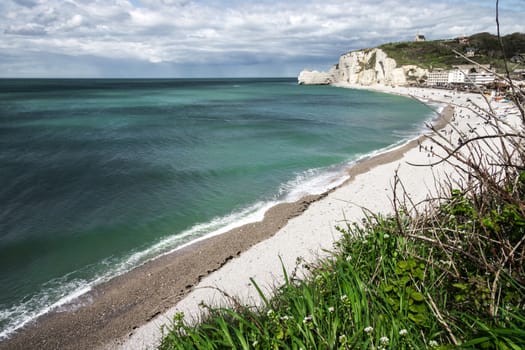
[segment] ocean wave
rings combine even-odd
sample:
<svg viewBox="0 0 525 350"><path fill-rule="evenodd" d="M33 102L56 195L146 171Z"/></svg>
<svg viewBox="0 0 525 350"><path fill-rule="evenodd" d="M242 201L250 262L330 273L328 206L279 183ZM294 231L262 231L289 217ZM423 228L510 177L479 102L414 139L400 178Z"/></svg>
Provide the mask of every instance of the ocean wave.
<svg viewBox="0 0 525 350"><path fill-rule="evenodd" d="M53 310L56 310L63 306L77 301L80 296L84 295L91 290L90 283L83 280L75 280L65 283L61 282L66 276L62 278L53 280L48 282L43 290L34 296L10 308L0 310L0 324L3 324L0 334L0 339L7 338L19 329L41 316ZM91 282L96 284L96 281Z"/></svg>
<svg viewBox="0 0 525 350"><path fill-rule="evenodd" d="M92 265L83 270L78 270L56 279L50 281L43 285L40 292L24 301L9 308L0 310L0 339L6 339L19 329L41 316L51 311L70 311L90 302L78 299L93 289L93 287L125 273L149 261L184 248L199 241L224 233L248 223L260 221L264 218L265 212L277 203L272 201L259 202L241 210L222 217L215 218L209 222L197 224L188 230L161 240L149 248L133 253L121 261L116 261L110 258L99 263L98 270L104 270L90 280L74 278L75 275L84 274L86 269L97 269Z"/></svg>
<svg viewBox="0 0 525 350"><path fill-rule="evenodd" d="M347 166L344 164L339 164L332 167L311 169L296 175L294 179L287 182L281 185L278 192L285 202L293 202L298 200L307 195L318 195L337 187L346 181L348 177L344 170Z"/></svg>
<svg viewBox="0 0 525 350"><path fill-rule="evenodd" d="M345 163L330 167L311 169L296 175L294 179L282 185L279 189L273 200L261 201L242 209L221 217L217 217L206 223L200 223L183 232L174 234L161 240L149 247L132 253L120 261L110 258L101 262L98 267L92 266L85 268L100 271L94 278L89 280L74 278L75 275L86 275L86 271L76 271L57 279L47 282L39 293L21 303L7 309L0 310L0 339L7 338L19 329L41 316L51 311L71 311L89 302L81 299L97 285L123 274L147 262L177 251L203 240L219 235L246 224L262 221L266 212L272 207L279 203L296 201L306 195L323 193L343 183L348 177L345 171L349 163Z"/></svg>

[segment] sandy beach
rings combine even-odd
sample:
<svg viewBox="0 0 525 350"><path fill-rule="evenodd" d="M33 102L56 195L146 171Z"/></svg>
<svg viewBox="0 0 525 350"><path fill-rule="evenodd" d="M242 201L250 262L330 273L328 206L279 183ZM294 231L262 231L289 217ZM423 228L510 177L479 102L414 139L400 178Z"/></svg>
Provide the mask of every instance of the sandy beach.
<svg viewBox="0 0 525 350"><path fill-rule="evenodd" d="M426 134L392 150L362 161L349 169L349 178L343 185L322 195L306 197L294 203L280 204L267 212L263 221L242 226L226 233L194 244L155 260L98 287L75 302L45 316L26 327L9 340L0 343L0 349L94 349L136 349L155 348L161 337L161 327L170 321L175 313L184 312L187 320L198 320L201 302L212 304L228 302L218 290L239 297L247 303L256 304L260 302L257 292L250 282L251 277L268 292L283 281L282 268L293 270L299 257L307 261L313 261L333 248L333 243L341 236L334 226L343 226L348 222L359 221L363 216L363 209L381 213L392 212L393 181L396 170L407 192L415 202L421 201L437 192L436 182L446 177L455 178L452 166L446 163L431 167L415 167L408 164L430 164L438 159L436 155L440 151L428 137L433 133L429 130ZM482 128L484 120L469 109L470 101L483 106L484 102L480 95L419 88L372 86L365 89L414 97L424 101L434 101L447 105L433 127L442 130L453 143L459 136L446 125L454 120L455 129L468 133L474 127ZM351 88L363 88L354 86L344 86Z"/></svg>

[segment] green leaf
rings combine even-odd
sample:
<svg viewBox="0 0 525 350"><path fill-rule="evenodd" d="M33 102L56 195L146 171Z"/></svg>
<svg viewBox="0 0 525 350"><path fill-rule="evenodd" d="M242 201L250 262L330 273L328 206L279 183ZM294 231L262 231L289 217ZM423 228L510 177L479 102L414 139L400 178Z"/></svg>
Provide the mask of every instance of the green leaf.
<svg viewBox="0 0 525 350"><path fill-rule="evenodd" d="M523 349L523 348L515 343L511 340L507 338L504 338L505 341L510 348L514 350L518 350Z"/></svg>
<svg viewBox="0 0 525 350"><path fill-rule="evenodd" d="M454 283L453 285L454 287L462 290L466 290L468 289L468 285L464 283Z"/></svg>
<svg viewBox="0 0 525 350"><path fill-rule="evenodd" d="M411 259L407 262L408 267L411 269L415 268L417 266L417 262L415 260Z"/></svg>
<svg viewBox="0 0 525 350"><path fill-rule="evenodd" d="M410 297L416 301L420 301L419 302L424 300L424 298L423 294L422 294L418 292L415 291L410 294Z"/></svg>
<svg viewBox="0 0 525 350"><path fill-rule="evenodd" d="M409 276L405 276L401 278L400 278L398 282L398 284L402 286L407 284L410 280L410 277Z"/></svg>
<svg viewBox="0 0 525 350"><path fill-rule="evenodd" d="M490 338L486 336L484 337L476 338L464 343L463 344L464 347L467 347L480 344L487 343L490 339Z"/></svg>
<svg viewBox="0 0 525 350"><path fill-rule="evenodd" d="M268 308L270 304L269 304L268 300L265 296L263 292L254 279L250 277L249 279L250 281L256 289L259 295L264 303L264 305Z"/></svg>
<svg viewBox="0 0 525 350"><path fill-rule="evenodd" d="M465 300L466 296L461 294L457 294L459 295L455 295L454 298L455 302L461 302Z"/></svg>
<svg viewBox="0 0 525 350"><path fill-rule="evenodd" d="M397 267L402 270L406 270L408 267L408 262L406 261L400 261L399 263L398 261Z"/></svg>
<svg viewBox="0 0 525 350"><path fill-rule="evenodd" d="M427 309L425 305L426 304L420 303L422 304L413 304L409 307L409 311L410 311L417 314L418 313L423 314L427 313Z"/></svg>
<svg viewBox="0 0 525 350"><path fill-rule="evenodd" d="M284 339L284 335L285 336L282 326L281 328L280 326L275 335L276 338L280 340Z"/></svg>
<svg viewBox="0 0 525 350"><path fill-rule="evenodd" d="M418 280L423 280L424 278L424 274L423 270L422 270L418 268L418 269L415 270L413 275L415 276L413 277L420 279Z"/></svg>
<svg viewBox="0 0 525 350"><path fill-rule="evenodd" d="M419 325L423 325L427 320L427 317L423 314L419 313L415 314L413 313L409 313L408 316L409 319L415 323Z"/></svg>

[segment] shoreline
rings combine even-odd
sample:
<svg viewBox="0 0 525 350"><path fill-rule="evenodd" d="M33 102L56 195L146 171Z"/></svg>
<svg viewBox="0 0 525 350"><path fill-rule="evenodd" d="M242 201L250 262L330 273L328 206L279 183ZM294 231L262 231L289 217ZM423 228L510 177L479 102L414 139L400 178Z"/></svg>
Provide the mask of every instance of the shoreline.
<svg viewBox="0 0 525 350"><path fill-rule="evenodd" d="M45 315L23 328L8 340L0 342L0 348L39 348L88 349L107 346L114 347L122 343L118 338L127 338L140 327L160 318L167 319L163 314L191 293L194 287L232 260L242 255L253 247L275 235L293 219L301 215L314 203L318 202L337 190L353 182L355 178L379 166L397 161L403 158L404 154L425 140L428 136L420 135L397 147L356 162L347 171L349 178L342 184L320 195L310 195L292 203L282 203L270 208L265 214L263 221L247 224L217 236L213 236L162 256L98 286L74 302L83 305L72 311L61 312L56 310ZM434 123L437 130L447 124L452 117L453 109L449 106L444 108L439 118ZM177 271L185 271L184 275L178 275Z"/></svg>

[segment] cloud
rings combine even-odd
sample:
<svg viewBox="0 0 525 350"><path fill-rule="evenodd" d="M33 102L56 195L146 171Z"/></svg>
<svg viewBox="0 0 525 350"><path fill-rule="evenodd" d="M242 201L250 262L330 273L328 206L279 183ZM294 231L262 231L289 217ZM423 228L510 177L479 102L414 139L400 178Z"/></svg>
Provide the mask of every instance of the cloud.
<svg viewBox="0 0 525 350"><path fill-rule="evenodd" d="M38 0L14 0L14 2L22 6L28 7L30 8L38 5L41 2Z"/></svg>
<svg viewBox="0 0 525 350"><path fill-rule="evenodd" d="M315 68L324 69L336 62L339 54L356 49L375 46L384 42L410 40L418 32L430 39L445 38L484 31L495 32L495 9L482 0L468 2L456 0L372 0L365 2L358 0L290 0L286 2L271 0L250 1L232 0L227 1L211 0L189 1L175 0L4 0L0 4L0 26L3 30L0 51L17 56L26 55L28 47L36 64L57 55L81 62L83 67L91 65L95 66L114 67L114 62L120 62L121 67L129 66L132 72L142 68L141 74L157 74L159 69L167 74L182 74L209 71L209 67L221 67L220 71L230 74L237 64L239 71L254 69L254 73L260 74L262 69L294 75L306 65ZM525 17L525 8L519 0L501 10L502 32L507 33L524 30L520 19ZM6 71L0 61L0 72Z"/></svg>
<svg viewBox="0 0 525 350"><path fill-rule="evenodd" d="M29 24L15 25L9 26L5 29L4 33L7 34L16 35L35 36L39 36L47 34L45 27L41 25L34 23L27 23Z"/></svg>
<svg viewBox="0 0 525 350"><path fill-rule="evenodd" d="M83 16L78 14L76 14L72 16L72 17L68 19L60 26L58 28L62 30L71 30L77 28L81 26L83 22Z"/></svg>

